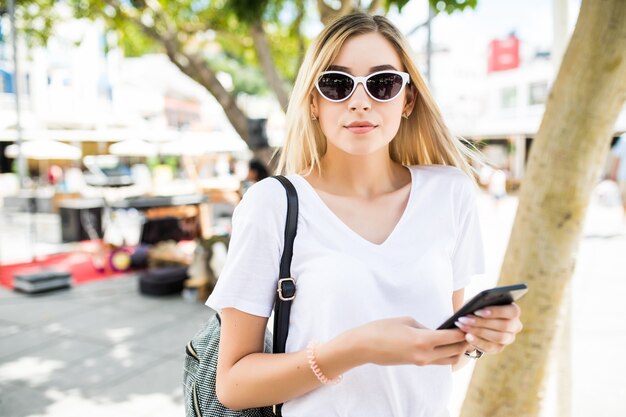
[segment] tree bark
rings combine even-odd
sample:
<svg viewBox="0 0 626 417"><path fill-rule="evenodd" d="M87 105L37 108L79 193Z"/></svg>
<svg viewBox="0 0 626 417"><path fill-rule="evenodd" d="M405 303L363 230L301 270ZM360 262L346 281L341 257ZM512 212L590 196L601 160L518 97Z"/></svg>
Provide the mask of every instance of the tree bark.
<svg viewBox="0 0 626 417"><path fill-rule="evenodd" d="M382 0L372 0L369 6L368 7L367 13L369 14L373 14L377 12L383 5L383 4Z"/></svg>
<svg viewBox="0 0 626 417"><path fill-rule="evenodd" d="M306 52L306 48L304 36L301 29L302 24L305 18L305 7L304 0L296 0L294 3L297 10L297 14L294 20L292 31L296 34L298 42L298 55L297 60L296 73L300 69Z"/></svg>
<svg viewBox="0 0 626 417"><path fill-rule="evenodd" d="M591 1L583 0L577 24L548 100L543 120L531 150L526 176L522 185L518 210L500 276L500 284L527 282L530 292L521 303L525 328L516 341L501 354L484 358L476 366L462 411L462 417L488 416L493 417L535 417L539 415L550 351L557 331L558 315L567 285L573 273L577 248L588 203L609 149L612 130L626 97L626 2L622 0Z"/></svg>
<svg viewBox="0 0 626 417"><path fill-rule="evenodd" d="M283 82L276 69L276 66L272 57L271 50L266 37L261 21L258 21L251 24L251 33L263 72L266 80L275 94L282 109L286 112L289 99Z"/></svg>
<svg viewBox="0 0 626 417"><path fill-rule="evenodd" d="M221 105L228 119L236 131L245 142L250 146L247 117L237 105L235 97L226 90L217 78L216 74L208 68L201 58L194 54L187 54L183 53L176 47L164 41L166 52L171 61L184 73L207 89Z"/></svg>
<svg viewBox="0 0 626 417"><path fill-rule="evenodd" d="M351 0L340 0L341 5L339 9L336 9L330 6L323 0L317 0L318 9L320 14L320 19L323 24L326 25L338 17L349 13L355 10Z"/></svg>

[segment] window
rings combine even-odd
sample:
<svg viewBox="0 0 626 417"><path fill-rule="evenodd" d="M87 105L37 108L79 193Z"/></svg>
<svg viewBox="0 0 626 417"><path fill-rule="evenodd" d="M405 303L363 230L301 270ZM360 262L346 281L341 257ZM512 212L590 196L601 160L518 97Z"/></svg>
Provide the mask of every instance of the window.
<svg viewBox="0 0 626 417"><path fill-rule="evenodd" d="M548 86L546 81L542 81L540 82L534 82L529 85L529 105L545 104L547 100L548 92Z"/></svg>
<svg viewBox="0 0 626 417"><path fill-rule="evenodd" d="M14 91L13 89L12 74L6 71L2 70L0 70L0 92L5 93L13 93Z"/></svg>
<svg viewBox="0 0 626 417"><path fill-rule="evenodd" d="M517 91L516 87L506 87L501 92L501 107L507 109L516 107L517 95Z"/></svg>

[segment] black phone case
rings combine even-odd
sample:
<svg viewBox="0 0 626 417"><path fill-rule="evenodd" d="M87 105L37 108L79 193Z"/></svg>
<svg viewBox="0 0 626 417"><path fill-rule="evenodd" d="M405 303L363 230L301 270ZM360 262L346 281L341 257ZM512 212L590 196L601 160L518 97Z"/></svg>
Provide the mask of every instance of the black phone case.
<svg viewBox="0 0 626 417"><path fill-rule="evenodd" d="M527 284L516 284L508 286L498 287L482 291L465 304L452 316L441 325L437 330L446 329L452 329L456 328L454 323L461 317L465 316L485 307L511 304L515 301L520 299L528 290Z"/></svg>

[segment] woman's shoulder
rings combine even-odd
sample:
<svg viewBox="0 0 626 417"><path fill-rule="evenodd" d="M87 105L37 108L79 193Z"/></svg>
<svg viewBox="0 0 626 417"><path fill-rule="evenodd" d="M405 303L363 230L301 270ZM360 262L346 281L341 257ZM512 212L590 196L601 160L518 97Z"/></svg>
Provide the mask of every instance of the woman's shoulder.
<svg viewBox="0 0 626 417"><path fill-rule="evenodd" d="M284 188L277 179L271 177L267 177L251 185L244 195L242 200L252 200L265 202L269 202L276 198L280 194L285 194Z"/></svg>
<svg viewBox="0 0 626 417"><path fill-rule="evenodd" d="M473 179L464 171L458 167L446 165L413 165L409 167L413 172L426 180L440 182L444 182L448 184L457 184L462 187L473 187L474 183Z"/></svg>
<svg viewBox="0 0 626 417"><path fill-rule="evenodd" d="M287 203L285 190L278 180L269 177L253 184L244 194L236 209L236 214L254 217L261 217L266 219L273 218L280 220L286 217Z"/></svg>

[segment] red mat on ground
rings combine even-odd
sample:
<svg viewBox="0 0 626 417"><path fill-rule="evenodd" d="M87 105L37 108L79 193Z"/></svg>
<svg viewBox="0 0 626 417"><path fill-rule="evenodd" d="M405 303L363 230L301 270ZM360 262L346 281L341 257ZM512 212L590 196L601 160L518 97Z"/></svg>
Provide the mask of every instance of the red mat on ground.
<svg viewBox="0 0 626 417"><path fill-rule="evenodd" d="M14 264L0 265L0 285L10 289L13 289L13 278L15 274L32 272L36 272L48 269L53 269L71 272L73 285L120 276L125 272L112 272L108 270L101 272L96 269L92 262L92 255L84 252L72 252L70 253L57 254L40 257L35 261L31 262Z"/></svg>

